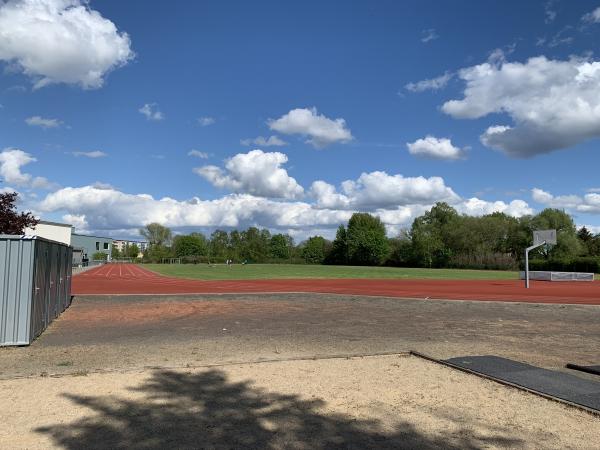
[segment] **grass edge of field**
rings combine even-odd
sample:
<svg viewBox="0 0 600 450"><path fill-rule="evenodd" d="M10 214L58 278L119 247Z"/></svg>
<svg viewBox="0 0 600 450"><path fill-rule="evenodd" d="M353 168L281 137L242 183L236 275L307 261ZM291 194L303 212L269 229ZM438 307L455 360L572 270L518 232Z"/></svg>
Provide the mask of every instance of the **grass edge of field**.
<svg viewBox="0 0 600 450"><path fill-rule="evenodd" d="M205 267L206 265L183 264L179 265L167 264L146 264L139 264L143 268L159 275L192 280L214 281L239 280L284 279L366 279L429 280L485 280L489 281L512 280L518 280L518 271L489 270L481 269L459 269L437 268L404 268L381 266L343 266L288 264L251 264L247 267L306 267L339 268L351 271L355 269L358 273L354 276L336 276L336 274L328 274L323 276L281 275L276 274L272 277L266 276L258 276L240 277L236 276L210 277L195 276L189 273L179 274L169 270L161 271L160 268L185 267ZM392 275L384 276L375 276L380 269L389 273L397 270L400 275L396 277ZM451 276L456 273L471 274L489 274L489 277L481 276L470 277L466 276ZM435 272L449 276L430 276ZM225 268L225 264L218 264L218 268ZM364 271L371 272L365 275ZM358 270L362 268L362 273Z"/></svg>

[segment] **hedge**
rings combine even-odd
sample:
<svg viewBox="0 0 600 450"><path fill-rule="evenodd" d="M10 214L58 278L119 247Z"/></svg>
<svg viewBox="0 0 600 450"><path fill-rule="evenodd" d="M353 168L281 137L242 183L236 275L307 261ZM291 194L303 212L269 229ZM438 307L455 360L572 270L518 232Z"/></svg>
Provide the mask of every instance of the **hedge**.
<svg viewBox="0 0 600 450"><path fill-rule="evenodd" d="M576 272L583 272L600 273L600 258L596 257L581 257L573 259L552 259L548 260L542 259L534 259L529 261L529 269L537 271L553 271Z"/></svg>

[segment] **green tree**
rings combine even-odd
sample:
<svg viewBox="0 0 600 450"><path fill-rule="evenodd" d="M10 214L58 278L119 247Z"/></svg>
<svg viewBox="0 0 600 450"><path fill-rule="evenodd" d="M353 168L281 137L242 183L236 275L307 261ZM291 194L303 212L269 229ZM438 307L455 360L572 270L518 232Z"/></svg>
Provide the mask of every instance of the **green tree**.
<svg viewBox="0 0 600 450"><path fill-rule="evenodd" d="M584 249L583 245L578 237L575 224L571 216L562 210L551 208L546 208L532 218L531 223L532 230L557 229L557 244L548 248L541 248L536 252L546 258L553 259L557 258L566 259L573 258L583 253Z"/></svg>
<svg viewBox="0 0 600 450"><path fill-rule="evenodd" d="M171 248L158 244L156 244L149 247L146 252L144 256L145 260L156 263L160 263L166 258L171 258L174 256Z"/></svg>
<svg viewBox="0 0 600 450"><path fill-rule="evenodd" d="M208 252L208 244L206 238L201 233L193 233L189 235L178 235L173 240L173 251L176 257L194 257L205 256Z"/></svg>
<svg viewBox="0 0 600 450"><path fill-rule="evenodd" d="M453 253L452 249L456 242L457 236L456 232L460 217L455 209L443 202L439 202L423 215L416 218L413 223L411 229L411 236L414 259L417 265L428 267L444 267L448 265L452 257Z"/></svg>
<svg viewBox="0 0 600 450"><path fill-rule="evenodd" d="M322 264L332 244L324 238L320 236L313 236L308 239L304 244L301 251L301 255L304 260L307 264Z"/></svg>
<svg viewBox="0 0 600 450"><path fill-rule="evenodd" d="M225 259L227 255L229 240L227 232L220 230L215 230L211 235L210 239L209 248L209 256L212 258L221 259Z"/></svg>
<svg viewBox="0 0 600 450"><path fill-rule="evenodd" d="M97 261L106 261L108 256L106 253L102 252L95 252L92 256L92 260Z"/></svg>
<svg viewBox="0 0 600 450"><path fill-rule="evenodd" d="M232 230L229 234L228 247L227 257L235 261L240 261L243 247L243 242L241 234L238 230Z"/></svg>
<svg viewBox="0 0 600 450"><path fill-rule="evenodd" d="M290 255L291 248L293 247L293 242L292 238L288 235L280 234L275 234L270 238L269 245L269 252L271 258L280 259L289 259Z"/></svg>
<svg viewBox="0 0 600 450"><path fill-rule="evenodd" d="M335 238L331 246L330 250L327 254L324 261L325 264L336 264L343 265L348 264L349 260L348 255L347 232L344 225L340 225L337 230Z"/></svg>
<svg viewBox="0 0 600 450"><path fill-rule="evenodd" d="M350 263L356 265L380 265L385 259L388 253L389 245L386 235L385 227L379 218L366 213L355 213L351 217L348 223L346 238L349 260Z"/></svg>
<svg viewBox="0 0 600 450"><path fill-rule="evenodd" d="M398 237L389 239L390 250L389 255L386 261L387 265L402 267L410 266L413 264L412 243L410 237L410 232L406 230L403 230Z"/></svg>
<svg viewBox="0 0 600 450"><path fill-rule="evenodd" d="M140 250L137 244L133 243L133 244L127 246L125 250L125 255L130 258L137 258L140 252Z"/></svg>
<svg viewBox="0 0 600 450"><path fill-rule="evenodd" d="M252 262L262 262L268 258L270 234L268 230L260 230L255 227L251 227L241 233L242 245L242 250L241 255L242 259Z"/></svg>
<svg viewBox="0 0 600 450"><path fill-rule="evenodd" d="M151 246L155 245L166 246L170 245L172 238L172 233L170 229L158 223L152 223L139 230L140 235L141 235L148 241Z"/></svg>
<svg viewBox="0 0 600 450"><path fill-rule="evenodd" d="M111 258L113 258L113 259L122 257L122 255L118 248L113 244L112 246L111 253Z"/></svg>

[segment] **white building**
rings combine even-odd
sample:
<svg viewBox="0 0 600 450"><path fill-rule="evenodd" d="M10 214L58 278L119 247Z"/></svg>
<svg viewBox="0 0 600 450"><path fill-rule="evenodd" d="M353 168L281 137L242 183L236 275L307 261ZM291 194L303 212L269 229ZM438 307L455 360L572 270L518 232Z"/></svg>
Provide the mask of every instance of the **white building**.
<svg viewBox="0 0 600 450"><path fill-rule="evenodd" d="M50 240L63 243L71 246L72 225L46 221L40 221L34 228L27 228L23 231L25 235L35 235Z"/></svg>
<svg viewBox="0 0 600 450"><path fill-rule="evenodd" d="M122 253L128 246L136 245L138 247L139 251L138 257L141 257L148 247L148 242L146 241L123 240L114 240L112 245Z"/></svg>

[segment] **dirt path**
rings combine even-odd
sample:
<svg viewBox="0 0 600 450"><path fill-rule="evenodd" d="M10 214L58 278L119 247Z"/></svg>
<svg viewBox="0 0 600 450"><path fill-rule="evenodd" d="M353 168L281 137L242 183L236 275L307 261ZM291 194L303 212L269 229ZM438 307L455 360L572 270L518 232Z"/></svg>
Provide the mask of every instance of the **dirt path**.
<svg viewBox="0 0 600 450"><path fill-rule="evenodd" d="M389 356L384 357L267 363L192 370L163 370L123 373L97 374L81 377L41 378L0 381L0 440L5 448L45 449L50 448L84 449L99 448L292 448L299 449L350 448L461 449L472 448L589 449L600 440L600 419L581 411L413 357Z"/></svg>
<svg viewBox="0 0 600 450"><path fill-rule="evenodd" d="M374 279L302 279L206 281L185 279L162 276L133 264L108 264L73 277L72 291L74 295L111 294L180 294L223 293L309 292L382 296L407 298L520 302L600 305L600 282L532 282L532 289L526 290L518 280L412 280Z"/></svg>

